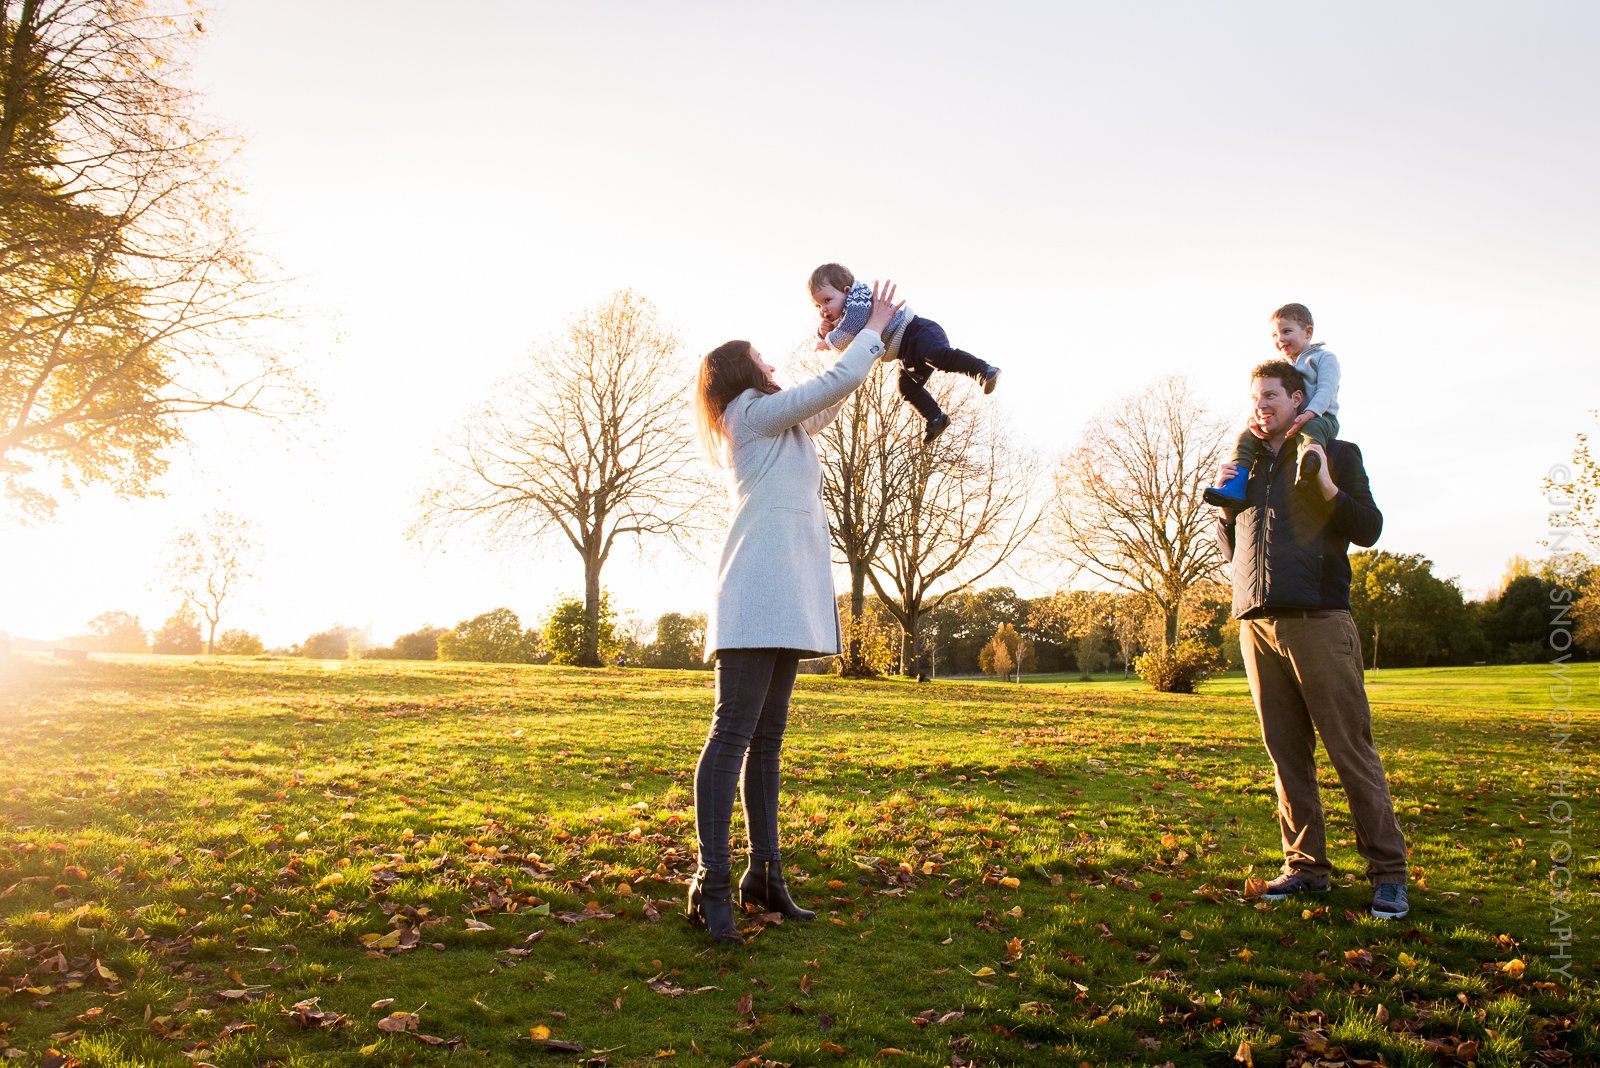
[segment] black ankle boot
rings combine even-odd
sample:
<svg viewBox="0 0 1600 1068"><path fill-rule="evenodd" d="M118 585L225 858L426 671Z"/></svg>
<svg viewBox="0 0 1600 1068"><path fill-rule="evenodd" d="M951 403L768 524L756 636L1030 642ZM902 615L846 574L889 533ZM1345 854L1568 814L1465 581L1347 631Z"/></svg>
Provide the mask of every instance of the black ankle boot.
<svg viewBox="0 0 1600 1068"><path fill-rule="evenodd" d="M740 943L745 942L734 924L731 882L731 871L712 872L702 868L697 870L689 886L686 913L691 925L706 927L711 936L719 942Z"/></svg>
<svg viewBox="0 0 1600 1068"><path fill-rule="evenodd" d="M749 867L740 880L740 899L742 907L748 911L777 912L788 920L807 921L816 919L816 913L799 907L790 896L783 878L781 860L759 860L752 858Z"/></svg>

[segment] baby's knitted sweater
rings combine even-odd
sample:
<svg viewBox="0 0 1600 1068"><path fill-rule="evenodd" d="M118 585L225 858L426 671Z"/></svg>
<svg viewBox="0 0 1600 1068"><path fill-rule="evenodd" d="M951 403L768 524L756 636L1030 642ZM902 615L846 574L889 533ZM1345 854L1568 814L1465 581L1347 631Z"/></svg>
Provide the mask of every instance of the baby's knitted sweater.
<svg viewBox="0 0 1600 1068"><path fill-rule="evenodd" d="M829 346L837 351L843 351L866 324L872 310L872 290L865 282L855 281L845 298L843 313L837 325L823 337ZM879 361L891 361L897 359L904 328L916 316L908 307L897 311L881 335L884 341L885 351Z"/></svg>

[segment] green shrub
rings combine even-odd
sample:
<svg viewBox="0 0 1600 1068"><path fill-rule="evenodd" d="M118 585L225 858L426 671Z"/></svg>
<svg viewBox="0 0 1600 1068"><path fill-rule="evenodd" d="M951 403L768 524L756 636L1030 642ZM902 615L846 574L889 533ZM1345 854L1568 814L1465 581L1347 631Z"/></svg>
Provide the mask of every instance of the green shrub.
<svg viewBox="0 0 1600 1068"><path fill-rule="evenodd" d="M1544 643L1535 641L1526 642L1511 642L1506 648L1504 656L1505 662L1515 664L1535 663L1545 661L1550 656Z"/></svg>
<svg viewBox="0 0 1600 1068"><path fill-rule="evenodd" d="M216 639L215 648L217 653L228 655L258 655L264 652L264 644L259 636L242 629L230 629L220 634Z"/></svg>
<svg viewBox="0 0 1600 1068"><path fill-rule="evenodd" d="M1135 658L1132 665L1135 672L1146 680L1157 692L1180 693L1194 693L1194 687L1221 667L1222 657L1218 648L1192 638L1168 647L1158 649Z"/></svg>
<svg viewBox="0 0 1600 1068"><path fill-rule="evenodd" d="M846 610L841 613L842 653L832 660L833 670L842 677L875 678L891 673L896 663L901 645L901 633L897 624L869 606L860 617L853 616Z"/></svg>
<svg viewBox="0 0 1600 1068"><path fill-rule="evenodd" d="M551 610L545 624L543 642L553 664L562 665L598 666L613 662L620 648L616 627L616 614L608 591L602 591L599 599L596 644L592 653L585 648L586 605L582 598L569 595L559 599Z"/></svg>
<svg viewBox="0 0 1600 1068"><path fill-rule="evenodd" d="M452 630L438 634L434 639L436 658L443 661L462 661L492 663L535 663L541 658L540 636L531 629L525 629L516 613L508 608L498 608L461 622Z"/></svg>

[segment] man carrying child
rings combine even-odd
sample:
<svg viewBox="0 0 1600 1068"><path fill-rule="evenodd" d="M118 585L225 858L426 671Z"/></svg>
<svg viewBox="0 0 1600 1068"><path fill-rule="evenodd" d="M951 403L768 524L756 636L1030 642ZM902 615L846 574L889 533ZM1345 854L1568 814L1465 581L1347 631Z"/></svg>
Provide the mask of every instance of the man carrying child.
<svg viewBox="0 0 1600 1068"><path fill-rule="evenodd" d="M1397 919L1407 915L1407 848L1371 731L1371 712L1365 692L1361 644L1350 611L1349 544L1372 546L1382 529L1382 516L1372 496L1358 447L1337 439L1305 446L1305 455L1316 457L1315 474L1306 488L1296 489L1296 450L1290 440L1308 399L1305 379L1293 363L1277 359L1256 367L1251 377L1252 425L1261 431L1262 451L1244 486L1241 502L1221 508L1215 528L1221 553L1231 566L1233 613L1239 620L1242 653L1266 748L1274 767L1284 862L1282 875L1264 885L1261 896L1273 900L1329 890L1331 873L1315 758L1319 735L1344 788L1355 827L1356 845L1375 889L1370 911L1377 918ZM1226 485L1240 473L1236 464L1222 464L1216 485Z"/></svg>

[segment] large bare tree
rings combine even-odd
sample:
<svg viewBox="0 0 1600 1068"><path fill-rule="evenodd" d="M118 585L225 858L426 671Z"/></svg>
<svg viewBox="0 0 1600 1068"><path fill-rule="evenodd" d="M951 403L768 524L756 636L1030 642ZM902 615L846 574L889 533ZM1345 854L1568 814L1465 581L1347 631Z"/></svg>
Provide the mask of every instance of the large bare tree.
<svg viewBox="0 0 1600 1068"><path fill-rule="evenodd" d="M527 369L497 388L495 396L465 428L460 443L447 456L453 468L445 483L426 495L423 526L444 529L463 521L482 520L492 541L520 545L555 536L570 545L583 561L585 618L580 664L599 665L601 572L619 538L657 536L680 540L700 528L699 516L708 492L684 407L686 377L675 336L660 324L653 304L629 289L586 311L561 334L536 347Z"/></svg>
<svg viewBox="0 0 1600 1068"><path fill-rule="evenodd" d="M878 461L898 480L888 491L891 501L884 518L882 538L867 577L883 605L901 627L906 658L914 662L921 656L920 619L953 594L969 588L1013 557L1038 522L1038 513L1029 505L1034 478L1031 459L1011 447L991 409L978 403L955 404L956 386L939 390L940 403L952 419L949 428L930 447L920 444L921 420L902 404L872 447L895 455Z"/></svg>
<svg viewBox="0 0 1600 1068"><path fill-rule="evenodd" d="M869 570L880 551L891 511L896 507L903 486L910 480L913 451L906 446L905 404L898 395L892 374L875 369L870 379L847 398L834 421L818 435L817 443L823 466L823 497L829 513L831 539L850 576L849 607L851 626L845 638L841 673L852 675L875 673L862 653L861 623L864 619ZM801 359L801 367L817 361Z"/></svg>
<svg viewBox="0 0 1600 1068"><path fill-rule="evenodd" d="M219 510L208 514L200 526L183 532L174 540L166 566L166 575L172 589L207 622L206 654L214 655L217 630L224 609L233 602L240 586L250 578L259 549L251 522L233 513Z"/></svg>
<svg viewBox="0 0 1600 1068"><path fill-rule="evenodd" d="M1201 498L1224 458L1224 426L1195 399L1182 376L1169 376L1110 406L1089 423L1078 446L1059 464L1049 521L1058 553L1073 566L1118 589L1147 596L1163 620L1163 637L1168 645L1177 641L1184 592L1195 584L1218 574L1222 563L1213 538L1212 511Z"/></svg>
<svg viewBox="0 0 1600 1068"><path fill-rule="evenodd" d="M192 8L182 0L9 0L0 6L0 484L20 514L39 516L54 510L56 487L99 481L128 496L146 492L167 466L166 452L183 437L186 418L205 411L283 412L301 408L307 396L281 354L261 344L261 324L281 314L273 299L277 286L253 257L248 236L228 213L236 194L224 166L237 146L198 113L196 96L185 85L184 56L201 30Z"/></svg>

